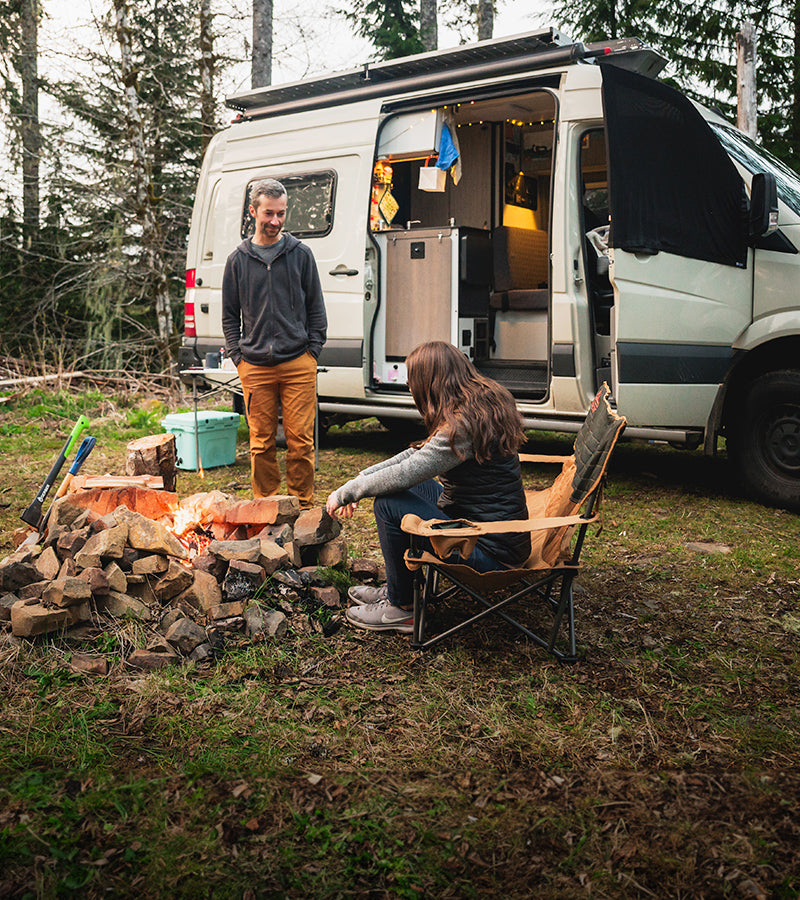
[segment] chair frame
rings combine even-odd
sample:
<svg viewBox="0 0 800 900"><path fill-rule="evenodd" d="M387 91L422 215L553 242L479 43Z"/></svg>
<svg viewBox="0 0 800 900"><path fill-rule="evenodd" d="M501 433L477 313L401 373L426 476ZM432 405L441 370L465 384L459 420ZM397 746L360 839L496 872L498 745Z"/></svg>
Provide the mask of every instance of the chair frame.
<svg viewBox="0 0 800 900"><path fill-rule="evenodd" d="M498 615L559 661L565 663L576 663L579 658L576 645L573 581L579 570L579 561L587 529L597 518L593 512L600 499L603 485L602 479L587 497L584 511L573 535L571 555L567 560L549 569L531 570L530 575L521 577L517 583L521 586L508 596L493 604L476 590L453 574L445 561L437 563L427 559L414 581L414 619L411 647L416 650L427 650L452 635L492 615ZM485 608L481 611L434 636L426 637L428 605L446 601L462 590ZM535 594L543 600L553 616L549 631L540 634L535 632L505 612L504 608ZM418 534L411 534L411 545L407 555L408 560L419 560L423 555ZM450 581L452 585L440 591L439 584L441 576ZM562 648L556 645L560 636L566 647ZM560 580L560 588L554 590Z"/></svg>

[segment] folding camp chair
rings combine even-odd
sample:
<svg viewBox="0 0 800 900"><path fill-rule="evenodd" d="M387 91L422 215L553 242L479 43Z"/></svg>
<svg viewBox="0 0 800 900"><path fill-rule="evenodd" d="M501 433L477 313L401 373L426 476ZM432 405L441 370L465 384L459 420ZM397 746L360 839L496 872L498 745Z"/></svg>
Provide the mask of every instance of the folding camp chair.
<svg viewBox="0 0 800 900"><path fill-rule="evenodd" d="M588 526L599 518L602 489L610 455L625 426L625 418L617 415L609 405L609 389L605 383L596 395L569 456L519 455L522 462L561 462L561 472L547 489L526 491L529 519L510 522L472 522L465 520L422 520L412 513L403 517L400 528L411 535L411 545L404 558L407 566L418 573L414 589L414 623L411 646L423 650L490 615L497 614L562 662L577 661L572 585L579 568L579 559ZM467 559L481 535L531 531L531 553L523 568L479 573L459 560ZM443 604L462 592L475 600L481 610L435 636L426 636L429 606ZM505 608L529 597L543 601L541 605L550 616L550 624L538 634L509 615ZM422 538L429 538L433 553L421 546Z"/></svg>

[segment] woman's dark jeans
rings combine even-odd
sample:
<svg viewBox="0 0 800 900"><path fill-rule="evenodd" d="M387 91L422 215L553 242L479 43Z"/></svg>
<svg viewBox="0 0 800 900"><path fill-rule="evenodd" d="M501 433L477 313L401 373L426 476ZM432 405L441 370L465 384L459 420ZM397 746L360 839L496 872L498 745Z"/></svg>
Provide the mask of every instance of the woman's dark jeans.
<svg viewBox="0 0 800 900"><path fill-rule="evenodd" d="M388 597L392 605L410 607L413 602L413 580L415 576L405 565L404 553L410 546L410 535L401 530L400 523L404 515L412 512L424 520L447 518L435 503L442 492L442 486L434 480L429 480L406 491L376 498L374 502L374 511L380 543L386 567ZM491 571L502 567L478 546L466 560L458 560L481 572ZM432 552L431 543L426 539L419 539L419 545Z"/></svg>

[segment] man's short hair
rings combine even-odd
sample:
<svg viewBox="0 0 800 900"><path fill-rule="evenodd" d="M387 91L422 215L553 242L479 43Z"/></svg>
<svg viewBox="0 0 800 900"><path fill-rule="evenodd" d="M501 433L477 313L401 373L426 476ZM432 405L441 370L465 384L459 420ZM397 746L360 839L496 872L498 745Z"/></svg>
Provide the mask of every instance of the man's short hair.
<svg viewBox="0 0 800 900"><path fill-rule="evenodd" d="M250 205L257 209L261 197L264 196L273 199L277 199L287 195L286 189L280 182L275 179L265 179L254 184L250 191Z"/></svg>

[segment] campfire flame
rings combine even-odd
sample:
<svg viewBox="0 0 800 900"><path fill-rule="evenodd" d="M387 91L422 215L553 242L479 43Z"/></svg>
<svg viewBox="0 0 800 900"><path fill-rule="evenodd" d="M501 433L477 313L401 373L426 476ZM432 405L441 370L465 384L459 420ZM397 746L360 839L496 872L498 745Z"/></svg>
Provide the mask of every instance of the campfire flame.
<svg viewBox="0 0 800 900"><path fill-rule="evenodd" d="M171 529L178 539L186 548L189 553L188 559L182 561L185 565L190 567L193 559L204 552L213 538L203 528L201 513L194 507L188 506L186 507L177 507L173 512L173 524Z"/></svg>

